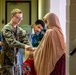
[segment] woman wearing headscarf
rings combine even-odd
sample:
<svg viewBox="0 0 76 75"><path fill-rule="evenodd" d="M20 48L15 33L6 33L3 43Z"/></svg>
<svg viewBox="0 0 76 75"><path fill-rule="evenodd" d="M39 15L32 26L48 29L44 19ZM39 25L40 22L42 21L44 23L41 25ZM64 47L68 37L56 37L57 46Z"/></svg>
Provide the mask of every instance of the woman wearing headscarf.
<svg viewBox="0 0 76 75"><path fill-rule="evenodd" d="M58 17L53 13L48 13L43 17L45 18L43 18L46 25L48 29L47 30L42 40L37 48L34 52L33 54L34 62L34 67L37 74L38 75L65 75L65 50L66 50L64 38L61 27L60 28L60 23Z"/></svg>

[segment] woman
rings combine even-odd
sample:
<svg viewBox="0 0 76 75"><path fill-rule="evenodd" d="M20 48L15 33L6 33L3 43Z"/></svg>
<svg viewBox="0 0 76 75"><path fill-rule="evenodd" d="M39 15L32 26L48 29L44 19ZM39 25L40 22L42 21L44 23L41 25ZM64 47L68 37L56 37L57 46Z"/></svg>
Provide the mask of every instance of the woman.
<svg viewBox="0 0 76 75"><path fill-rule="evenodd" d="M48 13L43 17L45 18L43 18L46 25L48 29L47 30L41 42L36 50L35 50L33 55L34 59L34 67L37 74L38 75L65 75L65 49L66 51L65 45L64 38L61 27L60 28L60 23L58 17L53 13Z"/></svg>

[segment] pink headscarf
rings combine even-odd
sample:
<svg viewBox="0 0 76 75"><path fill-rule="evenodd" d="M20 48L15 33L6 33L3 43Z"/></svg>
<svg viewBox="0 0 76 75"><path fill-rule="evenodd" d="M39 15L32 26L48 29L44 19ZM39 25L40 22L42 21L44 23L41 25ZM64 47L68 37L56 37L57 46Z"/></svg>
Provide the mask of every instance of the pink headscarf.
<svg viewBox="0 0 76 75"><path fill-rule="evenodd" d="M55 65L60 58L65 52L66 48L65 49L65 44L63 34L61 29L59 20L57 16L53 13L49 13L44 16L44 21L46 22L49 29L47 30L44 36L37 49L34 53L33 55L34 57L34 64L37 75L50 75L50 74L54 69Z"/></svg>

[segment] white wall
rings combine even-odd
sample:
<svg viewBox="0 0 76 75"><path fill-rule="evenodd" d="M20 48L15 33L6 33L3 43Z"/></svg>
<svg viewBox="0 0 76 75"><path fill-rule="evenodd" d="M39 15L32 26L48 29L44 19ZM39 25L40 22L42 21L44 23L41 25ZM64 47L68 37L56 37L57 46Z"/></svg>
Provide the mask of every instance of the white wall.
<svg viewBox="0 0 76 75"><path fill-rule="evenodd" d="M50 12L53 12L59 17L61 25L63 32L65 40L66 43L66 0L51 0L50 3L51 3L50 6L51 4L50 8Z"/></svg>

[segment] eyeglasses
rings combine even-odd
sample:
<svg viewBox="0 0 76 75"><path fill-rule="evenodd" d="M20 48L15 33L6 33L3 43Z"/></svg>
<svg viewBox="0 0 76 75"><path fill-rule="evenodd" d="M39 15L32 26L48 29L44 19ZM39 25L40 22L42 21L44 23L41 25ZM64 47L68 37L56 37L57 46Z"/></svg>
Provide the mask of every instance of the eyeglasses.
<svg viewBox="0 0 76 75"><path fill-rule="evenodd" d="M23 18L21 17L14 16L19 20L23 20Z"/></svg>

